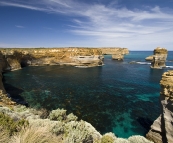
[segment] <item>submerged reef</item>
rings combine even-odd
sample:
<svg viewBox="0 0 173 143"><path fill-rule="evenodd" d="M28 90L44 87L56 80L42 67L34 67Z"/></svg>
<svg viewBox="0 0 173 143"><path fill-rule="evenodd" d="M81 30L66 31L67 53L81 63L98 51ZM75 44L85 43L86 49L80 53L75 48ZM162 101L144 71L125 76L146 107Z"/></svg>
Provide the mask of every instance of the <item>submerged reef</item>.
<svg viewBox="0 0 173 143"><path fill-rule="evenodd" d="M161 108L162 108L160 116L156 119L151 127L151 129L146 136L149 139L157 143L172 143L173 141L173 70L166 72L162 75L162 80L160 81L161 89L160 96Z"/></svg>

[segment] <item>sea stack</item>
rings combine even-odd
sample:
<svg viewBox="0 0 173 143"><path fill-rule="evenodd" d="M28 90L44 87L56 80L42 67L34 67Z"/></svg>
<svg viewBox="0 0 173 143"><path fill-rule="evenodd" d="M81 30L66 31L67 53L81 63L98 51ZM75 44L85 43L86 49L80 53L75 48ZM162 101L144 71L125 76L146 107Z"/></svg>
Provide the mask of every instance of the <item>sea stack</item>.
<svg viewBox="0 0 173 143"><path fill-rule="evenodd" d="M159 48L154 49L154 54L151 64L151 68L159 68L166 67L166 65L165 64L168 52L167 49L158 47Z"/></svg>
<svg viewBox="0 0 173 143"><path fill-rule="evenodd" d="M151 130L147 133L146 137L150 140L155 142L156 143L173 143L173 70L166 72L162 75L162 80L160 81L161 89L160 95L161 107L161 115L156 119L151 127Z"/></svg>

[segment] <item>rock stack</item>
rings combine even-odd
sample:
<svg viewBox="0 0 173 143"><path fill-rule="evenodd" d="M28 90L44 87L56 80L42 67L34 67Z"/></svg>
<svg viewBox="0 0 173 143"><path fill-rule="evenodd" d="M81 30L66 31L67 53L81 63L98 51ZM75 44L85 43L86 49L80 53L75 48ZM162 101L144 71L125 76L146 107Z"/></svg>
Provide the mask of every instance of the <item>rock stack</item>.
<svg viewBox="0 0 173 143"><path fill-rule="evenodd" d="M162 75L162 80L160 81L161 89L160 95L161 107L161 112L160 116L156 119L151 127L151 130L147 133L146 137L150 140L154 141L156 143L173 143L173 70L166 72Z"/></svg>
<svg viewBox="0 0 173 143"><path fill-rule="evenodd" d="M168 52L167 49L158 47L159 48L154 49L154 53L153 58L151 64L151 68L159 68L166 67L166 65L165 64Z"/></svg>

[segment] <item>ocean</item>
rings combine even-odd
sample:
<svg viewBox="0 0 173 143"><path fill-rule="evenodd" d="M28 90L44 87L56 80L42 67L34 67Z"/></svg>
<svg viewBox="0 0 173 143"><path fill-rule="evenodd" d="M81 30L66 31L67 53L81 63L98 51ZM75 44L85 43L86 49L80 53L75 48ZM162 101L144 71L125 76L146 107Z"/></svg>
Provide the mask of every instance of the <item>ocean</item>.
<svg viewBox="0 0 173 143"><path fill-rule="evenodd" d="M99 132L103 134L107 132L114 132L116 136L126 138L132 135L145 135L149 130L152 123L160 115L160 104L159 97L160 87L159 83L162 75L165 71L173 69L173 52L169 52L166 64L169 67L162 69L150 69L150 62L146 62L145 58L153 53L152 51L130 51L130 53L124 57L124 61L118 61L112 60L110 55L105 55L104 62L104 66L88 68L78 68L70 66L51 66L29 67L25 67L21 70L4 73L4 85L6 90L13 98L25 100L31 108L45 108L49 110L60 108L66 109L68 113L74 113L78 118L86 121L92 124ZM131 61L137 61L139 64L130 64Z"/></svg>

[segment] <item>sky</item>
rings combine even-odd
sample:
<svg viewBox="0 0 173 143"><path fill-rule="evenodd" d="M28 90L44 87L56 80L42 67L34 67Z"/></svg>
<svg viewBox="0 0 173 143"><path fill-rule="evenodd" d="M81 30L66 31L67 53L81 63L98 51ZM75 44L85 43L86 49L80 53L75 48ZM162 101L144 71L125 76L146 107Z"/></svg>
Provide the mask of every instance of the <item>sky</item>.
<svg viewBox="0 0 173 143"><path fill-rule="evenodd" d="M8 48L9 47L123 47L127 48L130 50L152 50L158 47L163 47L169 50L173 50L173 0L0 0L0 47Z"/></svg>

